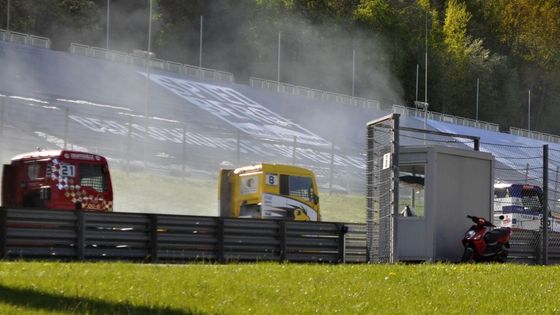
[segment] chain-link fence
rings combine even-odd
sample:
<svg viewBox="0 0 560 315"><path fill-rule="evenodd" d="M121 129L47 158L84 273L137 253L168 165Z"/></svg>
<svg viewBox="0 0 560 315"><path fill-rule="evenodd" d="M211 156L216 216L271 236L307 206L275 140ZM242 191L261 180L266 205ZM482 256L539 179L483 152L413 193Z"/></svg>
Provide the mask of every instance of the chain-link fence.
<svg viewBox="0 0 560 315"><path fill-rule="evenodd" d="M2 163L8 163L10 158L20 153L33 151L38 147L45 149L67 149L93 152L108 157L111 169L131 176L145 171L178 179L201 178L209 182L215 182L220 168L228 168L261 163L273 163L294 164L312 169L316 174L321 195L335 193L344 196L365 194L365 150L359 145L332 143L323 138L320 142L298 137L273 138L264 134L243 132L210 115L193 116L186 112L170 118L150 113L147 118L143 109L139 111L126 105L97 103L53 97L34 97L0 96L0 156ZM186 204L174 210L172 206L165 206L166 211L173 213L193 214ZM217 214L216 197L207 203L208 214ZM361 218L348 220L354 222L363 222L365 214L363 208L352 211L362 213ZM117 211L128 205L120 203L115 207ZM214 197L218 182L210 188ZM123 189L116 188L116 194L121 197ZM158 185L149 185L151 190L158 190ZM160 195L170 195L170 191L162 191ZM343 216L323 215L336 219ZM143 211L143 209L128 209L132 211Z"/></svg>
<svg viewBox="0 0 560 315"><path fill-rule="evenodd" d="M483 151L491 153L494 158L494 178L493 205L494 215L491 219L496 226L506 226L513 228L509 260L525 263L560 263L560 150L546 145L525 146L512 144L481 142L476 138L468 135L450 134L434 131L424 131L420 129L401 127L397 135L399 146L441 146ZM405 204L416 203L416 210L423 211L424 200L418 192L410 189L410 185L419 183L398 183L398 193L392 185L390 169L383 167L384 154L395 152L394 130L390 120L382 120L368 125L367 188L368 206L368 248L370 261L386 262L391 260L391 254L395 249L397 240L392 238L398 231L390 217L404 214L395 213L393 200L399 200L399 209ZM548 222L548 228L543 228L543 222ZM407 176L414 179L419 177Z"/></svg>
<svg viewBox="0 0 560 315"><path fill-rule="evenodd" d="M367 158L367 209L368 241L368 262L394 262L396 243L395 206L398 199L398 190L395 184L395 173L398 169L398 117L391 115L367 124L367 141L368 145Z"/></svg>
<svg viewBox="0 0 560 315"><path fill-rule="evenodd" d="M523 146L506 144L482 143L482 148L494 155L495 163L494 208L493 223L498 226L507 226L513 228L509 260L518 260L522 262L538 262L543 261L542 242L543 238L542 222L543 212L547 206L544 192L548 185L544 181L544 171L545 158L543 146Z"/></svg>
<svg viewBox="0 0 560 315"><path fill-rule="evenodd" d="M147 171L181 179L202 177L215 181L219 169L264 162L295 164L313 169L316 173L322 195L331 192L344 194L367 195L366 219L370 224L368 248L370 261L390 261L396 242L392 214L402 208L401 199L415 197L410 189L396 188L392 172L398 146L395 147L394 123L387 120L368 127L368 144L376 144L364 151L359 145L330 143L313 143L297 137L278 139L243 132L214 118L203 119L186 115L171 117L146 116L126 106L90 103L53 97L48 99L10 96L0 98L0 158L4 164L14 155L33 150L37 147L55 149L64 148L94 152L108 157L112 168L127 174ZM546 152L541 144L533 147L482 142L467 137L430 133L422 133L404 128L399 128L399 145L435 145L471 149L479 146L480 150L492 153L495 159L495 172L496 186L494 208L496 225L512 226L515 230L511 257L520 261L560 263L560 148L555 145ZM190 205L182 205L173 212L173 206L166 205L164 211L170 213L194 214L186 209ZM542 216L550 211L549 229L542 229ZM421 208L422 200L416 199L417 208ZM161 191L162 197L170 193ZM210 189L215 191L217 184Z"/></svg>
<svg viewBox="0 0 560 315"><path fill-rule="evenodd" d="M560 263L560 216L559 188L560 168L560 150L549 149L547 145L524 146L520 145L483 142L477 144L475 140L457 136L425 134L400 130L400 144L405 145L433 145L473 149L479 146L479 150L491 153L495 159L494 190L494 217L490 218L496 226L507 226L513 229L509 260L526 263ZM543 229L544 216L549 216L547 229Z"/></svg>

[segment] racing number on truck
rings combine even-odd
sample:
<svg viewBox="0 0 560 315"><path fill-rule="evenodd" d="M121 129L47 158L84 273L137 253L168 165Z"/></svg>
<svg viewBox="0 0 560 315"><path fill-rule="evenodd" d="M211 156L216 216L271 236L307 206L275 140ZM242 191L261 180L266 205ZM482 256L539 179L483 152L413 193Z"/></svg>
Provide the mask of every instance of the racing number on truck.
<svg viewBox="0 0 560 315"><path fill-rule="evenodd" d="M75 175L75 169L74 165L65 164L61 164L61 167L60 172L62 177L74 177Z"/></svg>
<svg viewBox="0 0 560 315"><path fill-rule="evenodd" d="M69 164L65 164L61 163L57 165L51 165L51 166L47 168L47 177L51 177L54 173L56 175L54 176L67 177L75 177L75 165Z"/></svg>
<svg viewBox="0 0 560 315"><path fill-rule="evenodd" d="M267 173L266 176L266 183L267 185L276 186L278 185L278 175L276 174L271 173Z"/></svg>

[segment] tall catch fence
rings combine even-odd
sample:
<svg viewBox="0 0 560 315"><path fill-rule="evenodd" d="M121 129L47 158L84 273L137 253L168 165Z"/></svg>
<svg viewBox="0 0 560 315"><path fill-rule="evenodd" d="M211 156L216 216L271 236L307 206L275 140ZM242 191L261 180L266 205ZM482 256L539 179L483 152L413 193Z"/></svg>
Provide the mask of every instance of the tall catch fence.
<svg viewBox="0 0 560 315"><path fill-rule="evenodd" d="M388 117L372 122L368 126L367 184L368 259L373 262L391 262L398 244L396 237L398 230L397 222L394 218L401 215L400 211L405 205L416 202L422 208L423 202L410 186L398 181L398 146L441 146L483 151L491 153L494 158L494 217L490 218L495 225L511 226L513 230L509 259L515 262L537 264L560 264L560 149L546 145L525 146L510 144L484 142L468 135L448 134L435 131L424 131L412 128L398 127L398 115L394 114ZM458 246L461 246L460 241L462 231L458 231Z"/></svg>
<svg viewBox="0 0 560 315"><path fill-rule="evenodd" d="M547 164L545 151L547 147L539 146L520 146L507 144L481 143L483 149L493 153L495 160L494 216L493 221L495 225L511 225L513 229L509 260L530 263L546 263L547 259L545 249L550 233L542 228L542 218L549 204L546 195L548 184L545 180L547 170L543 167Z"/></svg>
<svg viewBox="0 0 560 315"><path fill-rule="evenodd" d="M147 170L155 173L178 177L201 176L216 178L219 168L230 168L263 162L293 164L313 169L316 174L322 193L336 192L343 193L364 193L364 150L359 146L341 145L322 139L309 139L297 137L274 138L256 133L248 133L230 126L211 116L203 119L186 115L181 119L145 114L124 105L94 103L56 98L7 96L0 98L0 158L4 164L12 157L23 152L33 151L38 147L45 149L67 149L88 151L108 157L112 168L117 168L127 173Z"/></svg>
<svg viewBox="0 0 560 315"><path fill-rule="evenodd" d="M367 133L368 148L367 153L367 241L368 262L394 262L394 251L396 247L396 233L395 216L398 197L398 183L396 182L398 169L398 119L394 119L394 114L368 124Z"/></svg>
<svg viewBox="0 0 560 315"><path fill-rule="evenodd" d="M493 143L481 141L478 145L480 151L488 152L493 155L495 160L494 189L494 218L490 218L495 225L513 226L509 261L538 264L560 263L560 205L558 201L559 192L560 164L560 151L551 148L547 145L524 146L512 144ZM417 145L422 144L474 149L477 144L474 140L453 136L422 134L400 130L400 145ZM548 229L543 229L543 222L548 222Z"/></svg>

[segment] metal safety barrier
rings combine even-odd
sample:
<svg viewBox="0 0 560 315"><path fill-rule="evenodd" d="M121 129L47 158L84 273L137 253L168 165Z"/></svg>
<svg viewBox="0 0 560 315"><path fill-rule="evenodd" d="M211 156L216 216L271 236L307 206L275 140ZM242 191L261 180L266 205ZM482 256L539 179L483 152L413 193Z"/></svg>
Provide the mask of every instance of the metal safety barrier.
<svg viewBox="0 0 560 315"><path fill-rule="evenodd" d="M31 209L16 209L0 208L0 257L7 259L29 258L69 260L125 260L155 262L211 261L222 262L261 261L324 262L332 263L365 262L365 235L361 237L366 225L325 222L304 222L210 217L128 213L103 213L78 210L74 211Z"/></svg>
<svg viewBox="0 0 560 315"><path fill-rule="evenodd" d="M145 67L147 65L151 68L192 76L202 79L234 83L234 78L233 74L228 72L198 67L160 59L154 58L149 58L136 54L112 50L108 50L104 48L89 46L76 43L71 43L69 51L73 54L109 60L111 61Z"/></svg>
<svg viewBox="0 0 560 315"><path fill-rule="evenodd" d="M477 120L456 116L429 111L426 111L395 104L393 107L393 112L399 114L404 117L408 117L410 116L415 117L426 118L432 120L440 121L454 124L464 126L482 129L492 131L499 132L499 124L491 123L483 121Z"/></svg>
<svg viewBox="0 0 560 315"><path fill-rule="evenodd" d="M0 29L0 38L1 40L20 44L24 45L50 49L51 46L51 42L49 38L43 37L22 33L10 31L5 31L7 30Z"/></svg>
<svg viewBox="0 0 560 315"><path fill-rule="evenodd" d="M250 87L267 89L292 95L305 97L307 98L345 104L366 108L381 109L380 101L372 100L348 95L313 89L281 82L251 77L250 76L249 83Z"/></svg>

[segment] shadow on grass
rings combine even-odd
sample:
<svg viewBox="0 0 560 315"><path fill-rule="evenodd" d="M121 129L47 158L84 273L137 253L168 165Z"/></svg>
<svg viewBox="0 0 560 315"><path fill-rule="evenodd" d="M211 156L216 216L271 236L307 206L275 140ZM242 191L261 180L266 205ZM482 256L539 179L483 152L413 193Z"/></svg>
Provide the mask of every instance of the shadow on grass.
<svg viewBox="0 0 560 315"><path fill-rule="evenodd" d="M98 300L89 298L71 297L48 293L26 288L14 288L0 285L0 302L13 305L20 307L46 311L67 312L73 314L80 313L101 314L164 314L177 315L206 314L202 312L186 309L176 309L169 307L158 307L138 306L125 302L121 303Z"/></svg>

